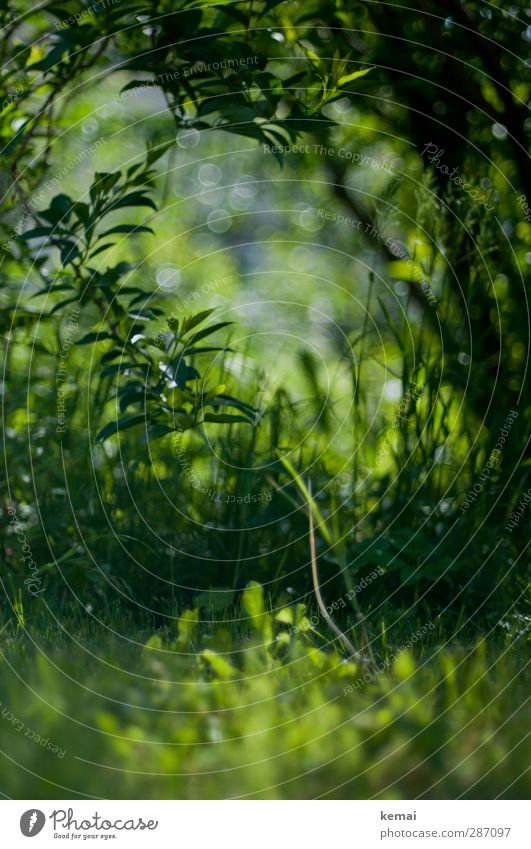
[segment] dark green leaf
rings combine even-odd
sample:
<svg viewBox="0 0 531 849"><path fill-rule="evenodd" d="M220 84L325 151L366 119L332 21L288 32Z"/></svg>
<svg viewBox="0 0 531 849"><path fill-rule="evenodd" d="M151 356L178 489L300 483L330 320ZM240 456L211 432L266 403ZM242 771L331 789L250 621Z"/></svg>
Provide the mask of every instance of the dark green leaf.
<svg viewBox="0 0 531 849"><path fill-rule="evenodd" d="M154 234L154 231L149 227L143 225L127 224L123 224L113 227L99 235L99 238L104 238L110 235L120 233L139 233L144 232Z"/></svg>
<svg viewBox="0 0 531 849"><path fill-rule="evenodd" d="M205 328L192 336L189 341L189 344L193 344L198 341L227 326L233 324L233 322L220 322L209 327Z"/></svg>
<svg viewBox="0 0 531 849"><path fill-rule="evenodd" d="M147 432L147 440L151 441L162 437L169 433L173 432L173 429L164 424L160 423L154 423L148 427Z"/></svg>
<svg viewBox="0 0 531 849"><path fill-rule="evenodd" d="M173 146L174 142L172 142L156 146L156 147L149 149L147 155L146 160L146 164L148 168L153 164L160 158Z"/></svg>
<svg viewBox="0 0 531 849"><path fill-rule="evenodd" d="M26 241L35 238L39 238L45 236L49 236L56 231L51 227L44 227L40 227L34 228L25 232L20 234L18 237L19 240Z"/></svg>
<svg viewBox="0 0 531 849"><path fill-rule="evenodd" d="M108 242L101 245L95 250L91 252L88 258L91 259L93 258L100 253L114 246L115 243Z"/></svg>
<svg viewBox="0 0 531 849"><path fill-rule="evenodd" d="M123 351L119 349L114 349L102 355L100 362L103 365L108 362L123 354Z"/></svg>
<svg viewBox="0 0 531 849"><path fill-rule="evenodd" d="M146 421L146 417L144 413L139 414L132 414L116 421L111 422L104 427L96 436L96 443L100 443L116 433L130 428Z"/></svg>
<svg viewBox="0 0 531 849"><path fill-rule="evenodd" d="M205 413L203 419L205 422L220 423L244 423L249 424L251 423L249 419L245 417L237 415L225 414L221 414Z"/></svg>
<svg viewBox="0 0 531 849"><path fill-rule="evenodd" d="M96 332L91 332L82 337L81 339L76 342L77 345L81 345L90 344L114 338L111 334L105 331L98 331Z"/></svg>
<svg viewBox="0 0 531 849"><path fill-rule="evenodd" d="M88 204L81 202L77 202L73 204L72 209L75 214L80 221L86 226L89 220L90 211Z"/></svg>
<svg viewBox="0 0 531 849"><path fill-rule="evenodd" d="M187 332L197 326L205 320L210 315L215 311L215 308L211 308L200 312L193 316L184 319L182 325L182 330L183 334Z"/></svg>
<svg viewBox="0 0 531 849"><path fill-rule="evenodd" d="M131 192L131 193L122 198L112 202L106 207L106 213L122 207L135 206L146 206L157 212L157 208L153 200L148 197L141 192Z"/></svg>
<svg viewBox="0 0 531 849"><path fill-rule="evenodd" d="M204 347L190 348L186 348L186 356L190 356L203 353L212 352L227 351L232 352L235 350L227 346L223 347Z"/></svg>
<svg viewBox="0 0 531 849"><path fill-rule="evenodd" d="M78 297L77 295L69 299L64 300L55 305L51 310L49 314L51 316L64 307L70 304L78 301Z"/></svg>
<svg viewBox="0 0 531 849"><path fill-rule="evenodd" d="M66 241L63 246L60 253L62 266L64 267L70 263L79 256L79 250L77 246L74 242Z"/></svg>
<svg viewBox="0 0 531 849"><path fill-rule="evenodd" d="M155 308L146 308L127 313L129 317L135 320L151 320L162 314L162 310Z"/></svg>

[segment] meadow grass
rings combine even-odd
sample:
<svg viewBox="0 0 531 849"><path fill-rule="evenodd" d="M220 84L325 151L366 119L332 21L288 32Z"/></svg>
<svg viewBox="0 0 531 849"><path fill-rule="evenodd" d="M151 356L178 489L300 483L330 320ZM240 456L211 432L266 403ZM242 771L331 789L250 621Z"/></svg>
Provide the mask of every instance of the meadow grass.
<svg viewBox="0 0 531 849"><path fill-rule="evenodd" d="M274 798L526 798L530 789L523 766L529 758L526 661L526 629L511 619L483 638L462 626L450 634L440 619L432 623L398 614L391 641L384 620L370 636L374 661L363 665L349 660L325 624L313 629L307 614L299 605L268 611L260 585L253 584L243 593L243 605L233 620L226 613L215 621L196 610L178 613L173 624L157 629L121 613L97 623L85 611L54 620L50 612L30 612L5 622L0 639L2 662L0 670L3 793L16 798L180 798L185 799Z"/></svg>

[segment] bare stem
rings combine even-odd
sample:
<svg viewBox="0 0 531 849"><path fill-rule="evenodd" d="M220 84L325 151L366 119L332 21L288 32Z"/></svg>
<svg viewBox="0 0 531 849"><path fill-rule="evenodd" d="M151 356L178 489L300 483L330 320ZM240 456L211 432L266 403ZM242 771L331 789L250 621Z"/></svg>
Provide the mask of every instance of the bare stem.
<svg viewBox="0 0 531 849"><path fill-rule="evenodd" d="M320 612L330 628L338 637L351 656L361 663L367 663L367 660L358 652L345 634L340 629L332 619L327 610L322 597L318 573L318 569L315 542L315 536L313 516L311 506L309 504L309 532L310 546L312 577L314 592ZM311 495L311 483L309 480L308 488Z"/></svg>

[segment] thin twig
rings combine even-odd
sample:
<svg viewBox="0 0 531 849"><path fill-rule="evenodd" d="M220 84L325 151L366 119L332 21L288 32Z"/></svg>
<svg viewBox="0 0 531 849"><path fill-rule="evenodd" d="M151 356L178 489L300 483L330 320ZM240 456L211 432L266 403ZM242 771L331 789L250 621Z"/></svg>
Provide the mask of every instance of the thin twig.
<svg viewBox="0 0 531 849"><path fill-rule="evenodd" d="M312 577L314 592L320 612L330 628L338 637L342 643L349 652L351 656L361 663L367 663L367 661L355 648L348 638L333 621L327 610L322 597L319 580L315 541L314 523L311 505L309 503L309 531ZM308 488L311 496L311 482L308 480Z"/></svg>

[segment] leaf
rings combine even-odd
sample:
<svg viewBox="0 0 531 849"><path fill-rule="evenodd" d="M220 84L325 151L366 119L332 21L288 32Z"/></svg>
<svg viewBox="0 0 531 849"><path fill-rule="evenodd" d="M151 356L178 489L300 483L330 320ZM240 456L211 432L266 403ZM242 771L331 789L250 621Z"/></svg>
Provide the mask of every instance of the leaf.
<svg viewBox="0 0 531 849"><path fill-rule="evenodd" d="M298 72L283 81L283 85L284 89L286 89L294 85L299 82L305 78L307 72L305 71Z"/></svg>
<svg viewBox="0 0 531 849"><path fill-rule="evenodd" d="M59 221L63 220L63 215L59 209L54 209L50 207L49 209L39 211L38 216L55 225L57 225ZM54 232L61 233L59 232L65 233L68 231L61 230L58 226Z"/></svg>
<svg viewBox="0 0 531 849"><path fill-rule="evenodd" d="M216 352L223 351L234 352L234 349L227 346L220 347L213 346L215 347L209 347L187 348L185 349L186 353L186 356L191 356L204 353L211 352Z"/></svg>
<svg viewBox="0 0 531 849"><path fill-rule="evenodd" d="M79 256L79 250L76 244L72 242L68 241L63 246L61 249L60 254L62 266L64 267L70 263Z"/></svg>
<svg viewBox="0 0 531 849"><path fill-rule="evenodd" d="M241 423L252 424L249 418L243 416L227 414L220 414L206 413L203 417L203 422L220 423Z"/></svg>
<svg viewBox="0 0 531 849"><path fill-rule="evenodd" d="M149 293L146 292L135 287L121 287L120 294L129 294L135 291L138 293L129 303L129 309L142 301L150 299Z"/></svg>
<svg viewBox="0 0 531 849"><path fill-rule="evenodd" d="M190 366L181 358L178 363L164 364L166 363L159 363L159 367L162 372L181 389L185 389L188 381L200 378L199 372L194 367Z"/></svg>
<svg viewBox="0 0 531 849"><path fill-rule="evenodd" d="M148 197L141 192L131 192L131 193L122 198L112 202L105 208L105 214L106 214L119 208L130 206L146 206L157 212L157 208L153 200Z"/></svg>
<svg viewBox="0 0 531 849"><path fill-rule="evenodd" d="M253 417L258 413L258 410L252 406L230 395L220 392L216 399L209 402L213 405L222 406L232 406L240 409Z"/></svg>
<svg viewBox="0 0 531 849"><path fill-rule="evenodd" d="M128 178L132 177L142 166L143 165L142 161L131 166L127 169L126 176ZM130 84L129 85L124 88L128 88ZM123 92L126 89L122 89Z"/></svg>
<svg viewBox="0 0 531 849"><path fill-rule="evenodd" d="M284 607L286 608L281 608L275 616L275 620L284 623L282 624L293 625L293 610L289 607Z"/></svg>
<svg viewBox="0 0 531 849"><path fill-rule="evenodd" d="M116 433L130 428L146 421L146 417L144 413L139 414L132 414L116 421L108 423L96 436L96 443L100 443Z"/></svg>
<svg viewBox="0 0 531 849"><path fill-rule="evenodd" d="M211 666L214 671L221 680L227 680L236 679L239 675L238 670L234 667L223 657L212 650L208 649L205 649L202 654L205 659Z"/></svg>
<svg viewBox="0 0 531 849"><path fill-rule="evenodd" d="M146 165L148 168L164 155L173 145L175 143L173 141L168 143L156 146L152 148L148 149L146 160Z"/></svg>
<svg viewBox="0 0 531 849"><path fill-rule="evenodd" d="M343 86L352 81L356 79L360 78L364 76L373 70L373 66L368 68L364 69L353 72L353 73L342 76L338 81L338 86Z"/></svg>
<svg viewBox="0 0 531 849"><path fill-rule="evenodd" d="M230 322L220 322L209 327L205 328L192 336L187 344L193 345L198 341L227 326L228 326L234 323L229 321Z"/></svg>
<svg viewBox="0 0 531 849"><path fill-rule="evenodd" d="M104 172L96 173L92 188L97 194L102 193L108 193L116 184L119 181L121 174L120 170L115 172Z"/></svg>
<svg viewBox="0 0 531 849"><path fill-rule="evenodd" d="M55 234L58 232L51 227L44 227L40 227L34 228L25 232L21 233L18 237L19 240L26 241L34 238L38 238L51 235L49 234Z"/></svg>
<svg viewBox="0 0 531 849"><path fill-rule="evenodd" d="M81 202L77 202L73 204L72 209L75 214L85 227L88 224L90 212L88 204Z"/></svg>
<svg viewBox="0 0 531 849"><path fill-rule="evenodd" d="M66 218L68 218L72 210L73 204L72 198L64 193L60 193L53 198L50 203L50 208L56 209Z"/></svg>
<svg viewBox="0 0 531 849"><path fill-rule="evenodd" d="M111 334L105 331L98 331L94 332L91 332L85 335L75 343L79 345L91 344L113 338Z"/></svg>
<svg viewBox="0 0 531 849"><path fill-rule="evenodd" d="M159 438L163 437L169 433L173 432L174 429L167 426L167 425L160 423L156 423L149 425L147 431L147 441L152 441Z"/></svg>
<svg viewBox="0 0 531 849"><path fill-rule="evenodd" d="M178 430L184 431L191 428L196 424L194 416L190 414L181 414L177 413L172 416L172 420Z"/></svg>
<svg viewBox="0 0 531 849"><path fill-rule="evenodd" d="M144 308L128 312L128 317L134 320L143 321L148 321L153 319L162 314L161 310L157 308Z"/></svg>
<svg viewBox="0 0 531 849"><path fill-rule="evenodd" d="M96 249L89 255L88 259L91 259L100 253L114 246L115 242L107 242L102 245Z"/></svg>
<svg viewBox="0 0 531 849"><path fill-rule="evenodd" d="M78 302L78 297L77 295L73 297L62 301L55 305L51 310L49 314L50 316L54 314L62 308L67 305L71 303Z"/></svg>
<svg viewBox="0 0 531 849"><path fill-rule="evenodd" d="M127 224L120 224L100 234L98 238L104 238L110 235L120 233L138 233L145 232L154 235L154 231L149 227L143 225Z"/></svg>
<svg viewBox="0 0 531 849"><path fill-rule="evenodd" d="M44 72L50 71L58 62L60 62L63 55L68 49L67 44L62 40L58 45L54 46L41 61L28 66L28 70L41 70Z"/></svg>
<svg viewBox="0 0 531 849"><path fill-rule="evenodd" d="M182 324L182 330L183 334L187 332L195 327L201 323L210 315L215 311L215 308L211 308L198 313L194 316L185 318Z"/></svg>
<svg viewBox="0 0 531 849"><path fill-rule="evenodd" d="M210 389L205 391L203 395L203 405L209 402L225 390L225 384L218 384Z"/></svg>
<svg viewBox="0 0 531 849"><path fill-rule="evenodd" d="M162 641L160 635L156 634L150 637L146 642L144 648L149 651L153 651L162 650L163 646Z"/></svg>
<svg viewBox="0 0 531 849"><path fill-rule="evenodd" d="M178 638L177 642L179 647L183 649L189 646L192 640L194 633L197 631L199 622L199 611L197 608L192 610L191 609L185 610L181 617L178 620Z"/></svg>
<svg viewBox="0 0 531 849"><path fill-rule="evenodd" d="M112 360L119 356L123 355L123 351L119 349L114 349L102 355L100 362L102 365Z"/></svg>
<svg viewBox="0 0 531 849"><path fill-rule="evenodd" d="M307 609L306 605L302 603L299 603L291 607L284 607L280 609L274 617L277 621L290 625L297 625L302 631L307 629L301 627L303 620L308 623L310 629L309 620L306 619L305 614Z"/></svg>
<svg viewBox="0 0 531 849"><path fill-rule="evenodd" d="M181 406L184 403L189 403L194 404L194 395L184 390L177 388L171 388L167 394L168 403L173 407Z"/></svg>
<svg viewBox="0 0 531 849"><path fill-rule="evenodd" d="M317 74L322 78L320 79L325 79L327 74L326 64L319 56L309 49L305 49L305 52Z"/></svg>
<svg viewBox="0 0 531 849"><path fill-rule="evenodd" d="M254 424L258 412L253 410L243 403L226 400L220 395L212 395L212 397L206 397L203 402L203 406L211 406L215 408L217 414L217 408L222 407L232 407L238 409Z"/></svg>
<svg viewBox="0 0 531 849"><path fill-rule="evenodd" d="M263 589L261 585L255 581L251 581L243 592L242 597L242 604L247 614L254 620L262 616L265 612Z"/></svg>
<svg viewBox="0 0 531 849"><path fill-rule="evenodd" d="M140 385L138 388L126 392L120 397L119 406L121 413L125 413L128 407L135 403L144 404L146 396L145 390Z"/></svg>
<svg viewBox="0 0 531 849"><path fill-rule="evenodd" d="M53 291L63 291L68 290L73 291L75 287L68 283L58 284L51 283L51 285L34 293L30 297L30 299L44 295L48 294Z"/></svg>

